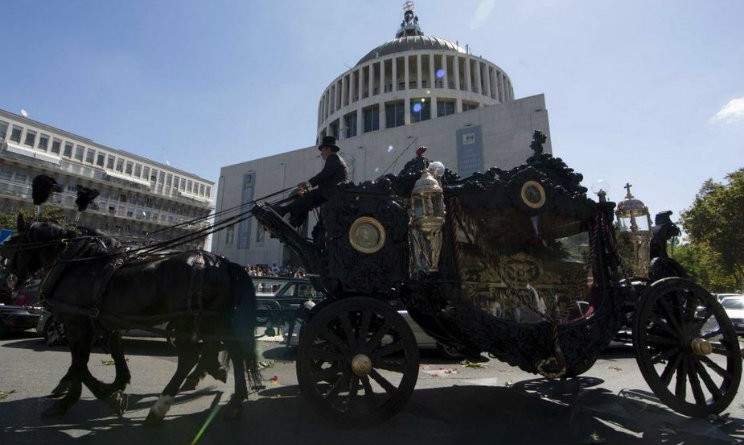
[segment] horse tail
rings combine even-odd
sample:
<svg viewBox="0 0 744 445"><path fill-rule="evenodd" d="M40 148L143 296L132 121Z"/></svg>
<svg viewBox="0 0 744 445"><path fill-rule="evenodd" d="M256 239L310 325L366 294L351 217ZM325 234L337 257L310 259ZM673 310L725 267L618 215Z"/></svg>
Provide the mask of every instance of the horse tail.
<svg viewBox="0 0 744 445"><path fill-rule="evenodd" d="M246 373L251 387L259 387L262 383L262 378L260 372L255 333L257 325L257 314L255 292L255 288L248 274L242 266L228 261L228 268L231 279L231 289L235 310L231 321L233 332L239 340L242 354L244 360Z"/></svg>

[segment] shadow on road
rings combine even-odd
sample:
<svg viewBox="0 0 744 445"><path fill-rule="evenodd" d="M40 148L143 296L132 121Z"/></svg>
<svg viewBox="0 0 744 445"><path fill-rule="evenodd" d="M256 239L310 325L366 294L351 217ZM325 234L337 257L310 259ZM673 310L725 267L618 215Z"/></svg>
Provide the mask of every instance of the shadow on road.
<svg viewBox="0 0 744 445"><path fill-rule="evenodd" d="M131 395L129 409L122 419L112 415L105 403L93 400L82 400L64 417L47 421L40 420L38 414L51 402L42 397L0 402L0 419L10 410L27 413L28 424L2 427L3 443L24 444L52 443L69 444L104 443L108 445L138 443L179 444L191 443L204 430L197 443L294 443L327 445L352 443L356 445L388 443L423 444L528 444L532 443L571 444L719 444L739 442L744 432L744 422L739 419L718 419L712 422L680 416L657 403L653 395L636 390L628 390L615 394L597 386L597 379L580 378L567 382L533 379L516 382L510 387L478 386L469 385L417 390L401 413L381 425L363 429L344 428L319 417L311 406L303 400L296 385L271 387L262 391L245 404L242 420L229 422L218 417L209 424L210 413L227 399L222 392L209 389L181 394L162 426L154 428L143 427L142 423L157 394ZM185 414L178 406L200 397L212 398L211 409Z"/></svg>

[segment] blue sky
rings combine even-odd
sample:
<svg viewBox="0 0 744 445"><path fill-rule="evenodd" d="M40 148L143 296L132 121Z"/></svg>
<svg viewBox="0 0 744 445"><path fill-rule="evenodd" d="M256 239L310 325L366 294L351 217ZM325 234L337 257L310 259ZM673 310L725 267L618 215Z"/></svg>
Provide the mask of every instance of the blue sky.
<svg viewBox="0 0 744 445"><path fill-rule="evenodd" d="M286 2L247 0L98 0L34 1L6 0L0 6L3 27L0 108L17 113L24 108L32 118L112 147L136 153L216 181L220 167L315 144L318 97L327 85L375 47L393 38L402 17L402 1L319 0ZM554 153L583 175L587 188L601 180L610 185L610 199L621 200L626 180L653 213L673 209L675 218L690 205L705 179L723 180L726 174L744 166L744 2L737 0L635 0L613 1L579 0L418 0L414 6L424 33L454 41L503 68L510 77L518 98L545 93Z"/></svg>

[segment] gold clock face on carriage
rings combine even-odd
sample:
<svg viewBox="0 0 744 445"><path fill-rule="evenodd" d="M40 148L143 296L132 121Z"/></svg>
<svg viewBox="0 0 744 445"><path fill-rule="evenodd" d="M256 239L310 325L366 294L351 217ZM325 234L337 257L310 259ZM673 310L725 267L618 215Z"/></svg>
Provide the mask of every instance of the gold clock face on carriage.
<svg viewBox="0 0 744 445"><path fill-rule="evenodd" d="M349 240L353 248L359 252L368 254L375 253L381 249L385 243L386 235L385 229L379 221L371 217L364 216L355 220L349 231Z"/></svg>
<svg viewBox="0 0 744 445"><path fill-rule="evenodd" d="M546 193L544 187L538 182L530 179L523 184L520 195L523 203L533 209L539 209L546 203Z"/></svg>

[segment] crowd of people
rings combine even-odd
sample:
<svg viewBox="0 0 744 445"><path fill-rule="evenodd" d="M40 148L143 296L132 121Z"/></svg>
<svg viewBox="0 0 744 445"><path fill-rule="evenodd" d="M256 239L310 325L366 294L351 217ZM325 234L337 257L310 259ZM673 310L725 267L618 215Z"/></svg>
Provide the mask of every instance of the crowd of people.
<svg viewBox="0 0 744 445"><path fill-rule="evenodd" d="M304 277L306 273L303 267L301 266L288 265L280 266L275 263L271 265L264 264L254 265L246 265L245 268L249 275L256 277L290 277L299 278Z"/></svg>

